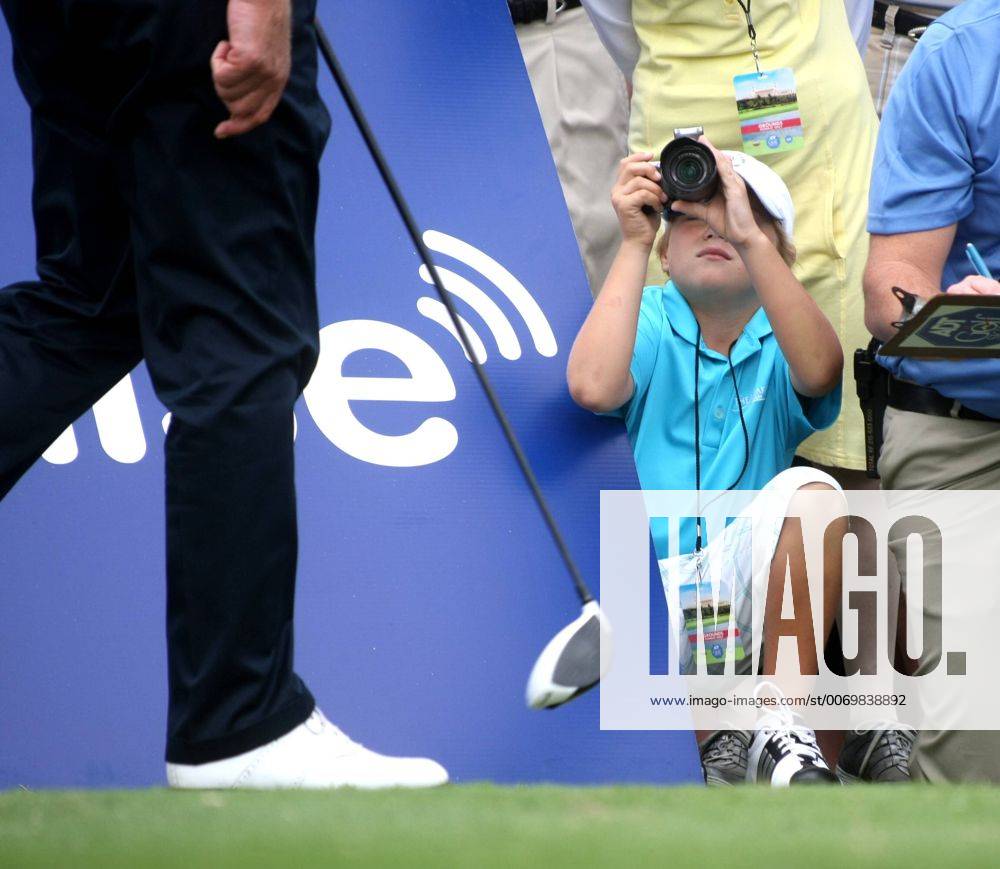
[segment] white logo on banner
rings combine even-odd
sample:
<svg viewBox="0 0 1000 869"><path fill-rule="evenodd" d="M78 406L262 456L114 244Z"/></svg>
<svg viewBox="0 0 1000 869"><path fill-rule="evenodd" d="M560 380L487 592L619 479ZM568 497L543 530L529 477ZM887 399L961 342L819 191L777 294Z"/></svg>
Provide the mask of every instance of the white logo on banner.
<svg viewBox="0 0 1000 869"><path fill-rule="evenodd" d="M458 239L440 232L429 231L424 234L424 242L430 250L447 255L471 267L493 283L520 314L528 328L537 352L546 357L556 356L557 350L555 336L539 305L523 285L502 265L481 251ZM501 355L508 360L520 359L521 347L512 325L498 305L481 289L456 273L444 268L436 267L437 274L446 290L475 310L494 336ZM418 300L417 307L421 314L445 327L456 340L460 340L445 306L438 299L425 296ZM478 361L483 364L488 357L482 340L472 327L462 318L462 326L472 345ZM433 283L429 270L422 265L419 270L420 277L428 284Z"/></svg>
<svg viewBox="0 0 1000 869"><path fill-rule="evenodd" d="M455 384L441 356L421 337L397 325L375 320L348 320L329 324L320 330L320 354L314 374L304 392L306 407L320 431L340 450L363 462L393 467L417 467L438 462L453 452L460 438L454 424L440 417L428 416L412 431L398 435L384 435L364 425L354 413L350 403L359 401L444 403L456 399ZM479 249L455 237L433 230L423 233L428 249L456 260L480 274L521 317L536 351L544 357L554 357L558 351L555 335L543 311L526 287L503 265ZM101 446L110 458L122 463L136 463L145 456L147 445L130 376L126 376L93 406ZM448 293L475 312L493 338L502 358L513 361L521 358L523 349L513 324L490 293L450 269L438 265L437 273ZM361 377L344 375L342 366L350 355L361 350L377 350L396 356L410 372L406 377ZM76 437L70 425L42 455L51 464L67 464L79 457ZM442 301L425 295L416 300L418 313L444 328L458 341L458 334ZM478 362L487 362L487 347L478 331L463 317L462 324ZM425 283L432 284L430 272L422 265L418 274ZM169 425L169 413L163 419L164 432Z"/></svg>

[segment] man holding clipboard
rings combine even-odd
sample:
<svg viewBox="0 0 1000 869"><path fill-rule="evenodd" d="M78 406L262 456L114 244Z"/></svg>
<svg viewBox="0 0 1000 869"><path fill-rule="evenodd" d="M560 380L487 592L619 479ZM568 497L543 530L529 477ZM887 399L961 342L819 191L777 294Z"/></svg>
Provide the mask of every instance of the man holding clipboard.
<svg viewBox="0 0 1000 869"><path fill-rule="evenodd" d="M900 301L903 311L902 320L893 324L898 330L894 336L880 347L879 355L886 357L896 356L932 359L1000 358L1000 309L1000 297L987 292L971 293L956 284L956 289L948 293L941 293L927 300L907 292L898 287L893 287L893 293ZM970 259L977 268L976 274L991 281L993 277L972 243L966 246ZM886 360L886 366L892 365L891 360Z"/></svg>
<svg viewBox="0 0 1000 869"><path fill-rule="evenodd" d="M1000 43L1000 10L994 0L967 0L928 27L896 85L884 114L873 171L868 224L873 239L865 277L866 325L884 345L878 360L891 374L879 468L884 489L1000 489L1000 283L990 275L1000 275L1000 103L1000 55L993 48ZM934 781L1000 780L1000 733L972 731L920 732L910 764L912 778ZM930 666L942 650L927 647L916 670ZM898 561L906 542L903 538L889 541Z"/></svg>

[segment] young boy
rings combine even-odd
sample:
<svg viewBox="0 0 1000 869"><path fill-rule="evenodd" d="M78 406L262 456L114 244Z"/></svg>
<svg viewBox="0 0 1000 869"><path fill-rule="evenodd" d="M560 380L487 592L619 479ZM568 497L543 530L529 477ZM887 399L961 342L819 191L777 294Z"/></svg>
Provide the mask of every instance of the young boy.
<svg viewBox="0 0 1000 869"><path fill-rule="evenodd" d="M573 345L567 373L571 395L584 409L623 416L634 452L639 479L643 489L687 490L766 489L775 562L784 565L789 544L783 522L800 489L839 489L831 477L810 468L789 468L797 447L807 436L832 424L839 414L843 354L835 330L791 272L794 210L788 189L773 170L748 155L713 150L720 179L720 192L708 203L673 202L658 253L670 280L665 286L643 288L646 266L667 199L650 153L625 157L611 198L621 226L622 243L608 277ZM754 736L736 730L698 734L706 780L710 785L763 780L776 784L834 780L810 731L784 711L761 718ZM670 565L665 537L654 530L654 543L666 583ZM777 643L768 643L769 622L764 619L764 672L773 672ZM733 600L736 622L748 642L745 608L751 593L743 589L744 602ZM830 601L839 599L840 588L831 582L824 592ZM803 672L815 672L816 659L800 662ZM839 561L839 547L823 556Z"/></svg>

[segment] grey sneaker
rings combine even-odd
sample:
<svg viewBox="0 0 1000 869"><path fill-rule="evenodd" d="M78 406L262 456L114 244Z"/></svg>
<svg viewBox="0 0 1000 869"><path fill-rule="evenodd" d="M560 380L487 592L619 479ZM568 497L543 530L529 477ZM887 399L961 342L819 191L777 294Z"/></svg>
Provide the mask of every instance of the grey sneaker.
<svg viewBox="0 0 1000 869"><path fill-rule="evenodd" d="M700 748L702 767L706 785L711 786L729 786L745 783L747 775L749 737L744 731L720 731Z"/></svg>
<svg viewBox="0 0 1000 869"><path fill-rule="evenodd" d="M883 723L881 727L860 728L848 733L837 763L836 774L842 783L851 784L860 782L891 783L910 781L909 761L916 734L914 730L898 723Z"/></svg>

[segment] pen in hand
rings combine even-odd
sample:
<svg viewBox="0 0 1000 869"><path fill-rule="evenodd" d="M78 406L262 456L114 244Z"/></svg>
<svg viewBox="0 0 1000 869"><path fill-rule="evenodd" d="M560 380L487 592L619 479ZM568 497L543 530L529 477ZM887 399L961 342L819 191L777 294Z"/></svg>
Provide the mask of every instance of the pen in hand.
<svg viewBox="0 0 1000 869"><path fill-rule="evenodd" d="M914 317L926 305L926 300L903 290L898 287L893 287L892 292L899 300L903 309L901 319L893 323L896 328L900 328L906 322ZM990 280L994 279L982 256L974 244L970 242L966 244L965 250L968 258L977 274Z"/></svg>
<svg viewBox="0 0 1000 869"><path fill-rule="evenodd" d="M966 254L977 274L992 280L993 276L975 245L971 242L966 244Z"/></svg>

